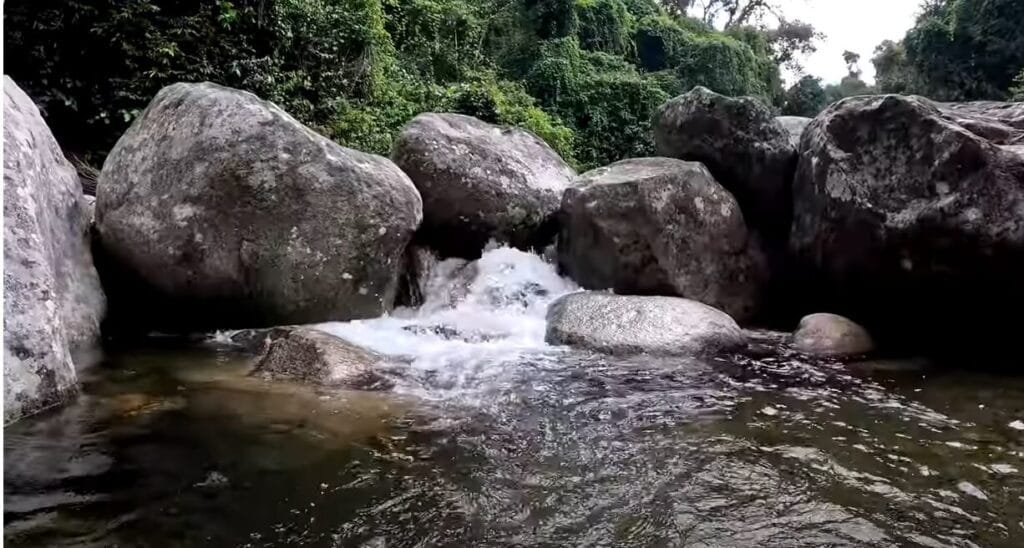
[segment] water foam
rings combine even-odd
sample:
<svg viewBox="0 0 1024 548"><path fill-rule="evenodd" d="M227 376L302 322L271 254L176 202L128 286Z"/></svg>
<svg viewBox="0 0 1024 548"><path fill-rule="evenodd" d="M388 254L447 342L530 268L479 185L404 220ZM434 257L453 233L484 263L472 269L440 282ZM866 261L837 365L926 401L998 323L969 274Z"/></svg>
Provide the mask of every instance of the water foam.
<svg viewBox="0 0 1024 548"><path fill-rule="evenodd" d="M533 357L555 351L544 342L545 316L548 305L559 296L579 289L574 283L558 275L554 267L536 255L506 247L495 247L485 251L480 259L469 263L460 259L449 259L433 264L420 283L425 302L417 309L403 308L380 318L320 324L316 327L358 345L395 358L409 365L410 373L420 382L402 383L397 388L437 397L437 388L460 389L479 384L486 378L500 375L507 366L527 356ZM434 390L417 390L426 377Z"/></svg>

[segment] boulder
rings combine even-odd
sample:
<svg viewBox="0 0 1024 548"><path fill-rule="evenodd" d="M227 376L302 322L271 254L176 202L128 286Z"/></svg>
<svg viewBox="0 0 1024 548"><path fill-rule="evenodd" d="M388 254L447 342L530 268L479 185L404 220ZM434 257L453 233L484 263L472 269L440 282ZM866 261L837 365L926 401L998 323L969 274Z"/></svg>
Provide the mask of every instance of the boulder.
<svg viewBox="0 0 1024 548"><path fill-rule="evenodd" d="M387 363L384 358L374 353L354 345L340 338L310 327L277 328L263 354L257 360L252 375L271 380L286 380L325 386L359 389L366 388L388 388L392 384L375 369Z"/></svg>
<svg viewBox="0 0 1024 548"><path fill-rule="evenodd" d="M447 257L478 258L490 239L524 249L541 248L553 239L555 231L553 215L558 208L562 193L577 175L543 140L524 130L492 125L472 117L455 114L424 113L416 117L403 128L393 146L392 158L410 177L423 196L424 222L417 240Z"/></svg>
<svg viewBox="0 0 1024 548"><path fill-rule="evenodd" d="M715 178L736 197L751 228L758 231L768 244L786 241L791 219L791 200L790 185L796 163L796 150L790 139L790 134L773 115L770 109L756 99L749 97L727 97L697 86L692 91L674 98L660 106L654 117L654 137L658 155L704 163Z"/></svg>
<svg viewBox="0 0 1024 548"><path fill-rule="evenodd" d="M105 312L105 299L90 252L86 206L75 170L63 155L35 105L11 79L4 76L4 315L4 422L8 423L66 400L77 392L75 365L71 356L98 343L100 323Z"/></svg>
<svg viewBox="0 0 1024 548"><path fill-rule="evenodd" d="M147 311L159 312L146 318L151 327L174 330L249 327L374 317L388 311L394 302L405 250L423 215L420 196L406 175L387 158L344 148L311 131L276 106L248 93L208 83L173 85L163 88L111 151L101 173L96 206L96 223L105 259L114 273L110 286L133 288L118 292L118 308L132 325Z"/></svg>
<svg viewBox="0 0 1024 548"><path fill-rule="evenodd" d="M561 205L562 226L558 240L558 262L561 269L587 289L611 289L620 294L684 296L721 309L742 321L751 318L757 310L763 284L767 278L767 268L759 248L750 237L740 209L732 195L720 186L702 164L668 158L640 158L621 161L583 174L576 185L565 192Z"/></svg>
<svg viewBox="0 0 1024 548"><path fill-rule="evenodd" d="M1019 143L1024 130L1007 124L998 117L985 119L985 112L1013 110L937 105L921 97L888 95L849 98L827 108L807 127L794 187L795 214L790 247L821 284L817 304L860 319L878 339L940 354L957 347L971 353L1012 349L1021 322L1013 320L1024 305L1024 152Z"/></svg>
<svg viewBox="0 0 1024 548"><path fill-rule="evenodd" d="M623 296L599 292L579 292L563 296L550 305L547 315L546 342L553 344L565 344L616 355L644 353L655 355L686 356L741 350L746 346L746 336L733 319L726 313L696 301L673 297L651 296Z"/></svg>
<svg viewBox="0 0 1024 548"><path fill-rule="evenodd" d="M811 118L796 116L777 116L776 121L788 132L790 143L794 150L798 150L803 132L812 120Z"/></svg>
<svg viewBox="0 0 1024 548"><path fill-rule="evenodd" d="M817 356L834 357L846 357L866 354L874 350L874 344L870 335L863 327L849 319L839 315L827 313L814 313L801 319L797 328L793 335L793 347L800 352Z"/></svg>

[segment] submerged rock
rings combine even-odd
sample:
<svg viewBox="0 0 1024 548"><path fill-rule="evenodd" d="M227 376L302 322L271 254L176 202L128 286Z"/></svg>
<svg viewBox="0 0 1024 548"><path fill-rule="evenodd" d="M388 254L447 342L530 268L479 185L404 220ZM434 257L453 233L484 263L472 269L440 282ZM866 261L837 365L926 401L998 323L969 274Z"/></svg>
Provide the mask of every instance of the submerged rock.
<svg viewBox="0 0 1024 548"><path fill-rule="evenodd" d="M768 243L784 242L789 229L792 208L790 186L796 162L796 150L790 139L790 134L775 118L770 110L758 100L750 97L731 98L713 92L703 87L696 87L692 91L674 98L660 107L655 115L654 134L658 155L704 163L716 179L735 196L750 227L760 232Z"/></svg>
<svg viewBox="0 0 1024 548"><path fill-rule="evenodd" d="M149 326L163 329L245 327L374 317L392 308L404 251L423 215L420 196L406 175L386 158L341 147L307 128L274 105L248 93L209 83L172 85L161 90L107 157L98 188L96 222L103 249L111 268L109 286L117 287L122 320L131 327L146 311Z"/></svg>
<svg viewBox="0 0 1024 548"><path fill-rule="evenodd" d="M797 350L811 355L833 357L843 357L867 354L874 349L874 344L870 335L863 327L849 319L835 314L825 313L816 313L804 317L800 321L797 329L793 335L793 346Z"/></svg>
<svg viewBox="0 0 1024 548"><path fill-rule="evenodd" d="M252 374L268 379L281 379L327 386L361 389L369 388L378 389L391 387L391 383L374 369L387 362L383 357L322 331L307 327L289 328L270 343L264 354L258 359Z"/></svg>
<svg viewBox="0 0 1024 548"><path fill-rule="evenodd" d="M4 76L4 354L4 422L8 423L64 401L77 392L75 366L72 353L98 343L100 323L105 312L105 299L90 252L88 212L76 172L63 155L35 105L11 79Z"/></svg>
<svg viewBox="0 0 1024 548"><path fill-rule="evenodd" d="M477 258L490 239L524 249L541 248L554 237L553 213L557 210L562 192L569 186L577 173L542 140L526 130L492 125L472 117L456 114L425 113L416 117L404 127L393 146L392 158L410 177L423 196L424 222L417 240L447 256Z"/></svg>
<svg viewBox="0 0 1024 548"><path fill-rule="evenodd" d="M829 107L808 126L795 183L795 211L791 247L820 284L818 304L862 320L875 336L896 344L942 353L955 347L973 353L1014 349L1020 322L988 319L1015 315L1024 304L1024 149L1018 143L1024 131L1012 125L1014 107L1003 108L938 105L920 97L888 95L848 98Z"/></svg>
<svg viewBox="0 0 1024 548"><path fill-rule="evenodd" d="M653 296L622 296L598 292L580 292L563 296L550 305L547 315L546 342L553 344L565 344L617 355L644 353L659 355L694 355L739 350L746 346L746 336L733 319L724 312L698 302L681 298Z"/></svg>
<svg viewBox="0 0 1024 548"><path fill-rule="evenodd" d="M703 165L669 158L640 158L621 161L583 174L578 184L565 192L561 207L562 225L558 245L559 268L587 289L611 289L620 294L674 295L696 300L721 309L742 321L751 318L757 310L763 284L768 276L765 260L749 234L740 209L732 195L719 185Z"/></svg>

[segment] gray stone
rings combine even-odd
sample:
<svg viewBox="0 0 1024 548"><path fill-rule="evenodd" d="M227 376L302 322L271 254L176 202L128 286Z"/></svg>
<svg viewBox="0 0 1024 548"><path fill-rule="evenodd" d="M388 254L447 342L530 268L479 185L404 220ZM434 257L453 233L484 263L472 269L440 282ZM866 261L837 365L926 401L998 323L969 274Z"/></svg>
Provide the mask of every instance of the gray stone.
<svg viewBox="0 0 1024 548"><path fill-rule="evenodd" d="M490 239L524 249L541 248L553 238L555 230L553 220L562 193L577 175L543 140L524 130L492 125L465 115L426 113L414 118L401 132L394 144L391 157L410 177L423 196L425 222L417 239L445 256L477 258Z"/></svg>
<svg viewBox="0 0 1024 548"><path fill-rule="evenodd" d="M4 422L8 423L66 400L77 392L75 365L71 357L98 343L100 323L105 312L105 299L90 253L86 205L75 170L65 158L35 105L11 79L4 76Z"/></svg>
<svg viewBox="0 0 1024 548"><path fill-rule="evenodd" d="M639 158L622 161L582 174L577 185L565 192L562 203L558 255L560 268L584 287L590 289L611 289L620 294L665 295L689 298L721 309L741 321L751 318L757 310L763 285L767 277L767 266L758 247L748 233L742 213L733 196L718 184L702 164L667 158Z"/></svg>
<svg viewBox="0 0 1024 548"><path fill-rule="evenodd" d="M546 342L553 344L565 344L617 355L644 353L655 355L681 356L700 355L741 350L746 347L746 336L733 319L724 312L695 301L673 297L649 296L622 296L599 292L580 292L563 296L550 305L547 315Z"/></svg>
<svg viewBox="0 0 1024 548"><path fill-rule="evenodd" d="M793 335L793 345L796 350L810 355L833 357L846 357L866 354L874 350L874 344L870 335L863 327L849 319L835 314L825 313L814 313L801 319L797 328Z"/></svg>
<svg viewBox="0 0 1024 548"><path fill-rule="evenodd" d="M767 243L785 241L791 218L791 202L790 185L796 162L796 150L790 139L790 134L775 118L770 109L752 97L727 97L698 86L692 91L672 99L660 107L654 117L654 136L658 155L704 163L716 180L734 195L742 208L749 227L761 233Z"/></svg>
<svg viewBox="0 0 1024 548"><path fill-rule="evenodd" d="M921 97L888 95L847 98L823 111L806 130L794 188L795 215L790 246L820 285L817 306L859 318L878 340L943 354L956 347L974 355L1014 348L1020 322L1002 320L1008 314L1014 318L1024 305L1024 148L1019 143L1024 130L1010 125L1015 107L998 108L992 104L937 105Z"/></svg>
<svg viewBox="0 0 1024 548"><path fill-rule="evenodd" d="M374 317L390 309L395 298L403 254L422 217L422 202L412 182L389 159L344 148L311 131L274 105L251 94L208 83L172 85L162 89L107 157L98 186L96 221L102 247L112 267L147 299L128 293L119 301L136 314L159 309L159 316L150 318L159 328L209 329L219 327L249 327Z"/></svg>
<svg viewBox="0 0 1024 548"><path fill-rule="evenodd" d="M787 132L789 136L790 142L794 150L798 150L803 132L812 120L811 118L796 116L777 116L776 120Z"/></svg>
<svg viewBox="0 0 1024 548"><path fill-rule="evenodd" d="M377 354L356 346L340 338L310 327L294 327L275 330L274 336L263 355L259 357L252 374L270 380L286 380L325 386L359 389L373 388L378 389L391 387L391 383L375 369L386 364L386 360Z"/></svg>

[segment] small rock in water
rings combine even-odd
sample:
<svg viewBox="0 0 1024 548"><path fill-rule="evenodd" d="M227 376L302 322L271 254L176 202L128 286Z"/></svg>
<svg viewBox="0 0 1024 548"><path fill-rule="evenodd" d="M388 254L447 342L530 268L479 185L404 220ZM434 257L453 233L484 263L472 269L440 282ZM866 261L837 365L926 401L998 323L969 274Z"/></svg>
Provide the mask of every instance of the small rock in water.
<svg viewBox="0 0 1024 548"><path fill-rule="evenodd" d="M766 406L760 410L761 413L770 416L774 416L778 414L778 410L772 407L768 406Z"/></svg>
<svg viewBox="0 0 1024 548"><path fill-rule="evenodd" d="M991 470L997 473L1002 474L1010 474L1018 472L1018 468L1012 465L1003 463L998 463L990 465Z"/></svg>
<svg viewBox="0 0 1024 548"><path fill-rule="evenodd" d="M982 500L988 500L987 495L975 486L967 481L963 481L957 484L957 488L964 493Z"/></svg>
<svg viewBox="0 0 1024 548"><path fill-rule="evenodd" d="M196 487L218 487L227 485L229 481L227 477L218 471L211 471L203 481L195 484Z"/></svg>
<svg viewBox="0 0 1024 548"><path fill-rule="evenodd" d="M1009 427L1018 430L1024 430L1024 423L1020 420L1016 420L1011 422L1008 424Z"/></svg>

